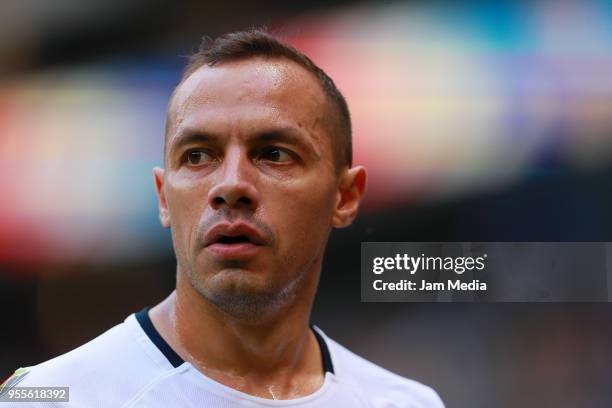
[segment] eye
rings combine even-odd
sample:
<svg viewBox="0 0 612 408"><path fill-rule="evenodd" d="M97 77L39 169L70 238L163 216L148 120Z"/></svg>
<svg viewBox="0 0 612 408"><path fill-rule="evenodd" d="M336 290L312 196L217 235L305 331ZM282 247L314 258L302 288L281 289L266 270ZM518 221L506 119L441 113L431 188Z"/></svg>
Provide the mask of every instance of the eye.
<svg viewBox="0 0 612 408"><path fill-rule="evenodd" d="M211 155L206 152L207 151L201 150L191 150L186 153L185 157L185 161L188 165L192 166L196 166L205 164L209 163L213 160Z"/></svg>
<svg viewBox="0 0 612 408"><path fill-rule="evenodd" d="M261 159L269 161L281 163L288 162L294 160L294 158L291 153L290 153L284 149L276 147L270 147L272 148L265 149L262 153L260 157Z"/></svg>

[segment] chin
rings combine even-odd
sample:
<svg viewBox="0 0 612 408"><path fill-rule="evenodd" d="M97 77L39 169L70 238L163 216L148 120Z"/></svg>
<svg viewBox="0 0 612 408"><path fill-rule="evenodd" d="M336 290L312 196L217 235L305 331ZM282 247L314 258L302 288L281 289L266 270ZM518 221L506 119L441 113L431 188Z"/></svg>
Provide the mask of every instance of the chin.
<svg viewBox="0 0 612 408"><path fill-rule="evenodd" d="M222 290L206 291L204 295L208 301L227 314L237 319L252 322L260 322L274 317L286 309L290 303L285 291L268 291L258 290L252 287L246 287L243 286L239 288L236 286Z"/></svg>
<svg viewBox="0 0 612 408"><path fill-rule="evenodd" d="M294 303L299 286L299 280L282 283L278 282L274 283L261 272L254 272L246 269L234 268L219 271L207 279L192 282L202 297L222 311L236 319L248 321L253 323L266 321L279 316Z"/></svg>

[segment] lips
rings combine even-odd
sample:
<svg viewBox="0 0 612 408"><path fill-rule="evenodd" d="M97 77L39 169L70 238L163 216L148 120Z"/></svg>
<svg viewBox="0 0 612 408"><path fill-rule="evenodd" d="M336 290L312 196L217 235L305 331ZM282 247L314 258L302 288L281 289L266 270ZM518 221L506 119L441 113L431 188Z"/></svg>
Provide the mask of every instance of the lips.
<svg viewBox="0 0 612 408"><path fill-rule="evenodd" d="M204 242L204 246L208 246L216 243L227 244L246 242L256 245L265 245L265 240L255 227L243 222L233 223L221 223L216 225L205 235Z"/></svg>
<svg viewBox="0 0 612 408"><path fill-rule="evenodd" d="M215 258L222 259L231 259L248 257L254 255L267 243L263 236L256 228L245 222L238 222L236 223L221 223L214 226L204 237L204 247L211 252Z"/></svg>

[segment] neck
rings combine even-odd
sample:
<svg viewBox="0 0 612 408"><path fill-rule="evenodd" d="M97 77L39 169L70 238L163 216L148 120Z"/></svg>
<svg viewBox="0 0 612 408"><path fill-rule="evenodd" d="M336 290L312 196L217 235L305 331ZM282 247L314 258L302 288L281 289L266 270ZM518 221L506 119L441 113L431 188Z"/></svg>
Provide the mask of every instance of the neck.
<svg viewBox="0 0 612 408"><path fill-rule="evenodd" d="M316 283L302 291L304 298L298 298L282 312L282 316L253 323L230 316L205 299L191 284L180 270L177 274L177 288L171 295L150 311L150 318L160 334L179 355L201 372L214 380L241 391L266 398L283 399L307 395L319 388L323 382L323 368L318 344L309 326L309 319Z"/></svg>

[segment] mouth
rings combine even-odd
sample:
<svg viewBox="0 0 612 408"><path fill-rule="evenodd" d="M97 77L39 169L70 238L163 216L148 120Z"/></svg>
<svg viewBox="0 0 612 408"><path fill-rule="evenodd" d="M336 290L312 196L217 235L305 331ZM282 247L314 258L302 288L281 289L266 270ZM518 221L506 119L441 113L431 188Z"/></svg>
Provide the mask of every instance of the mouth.
<svg viewBox="0 0 612 408"><path fill-rule="evenodd" d="M231 236L226 235L222 235L218 240L213 243L216 244L225 244L227 245L245 243L253 243L249 238L249 237L245 235Z"/></svg>
<svg viewBox="0 0 612 408"><path fill-rule="evenodd" d="M255 255L265 246L266 242L262 235L252 226L242 222L233 224L221 223L212 228L206 235L204 241L206 250L217 260L238 259L242 259L251 257Z"/></svg>

